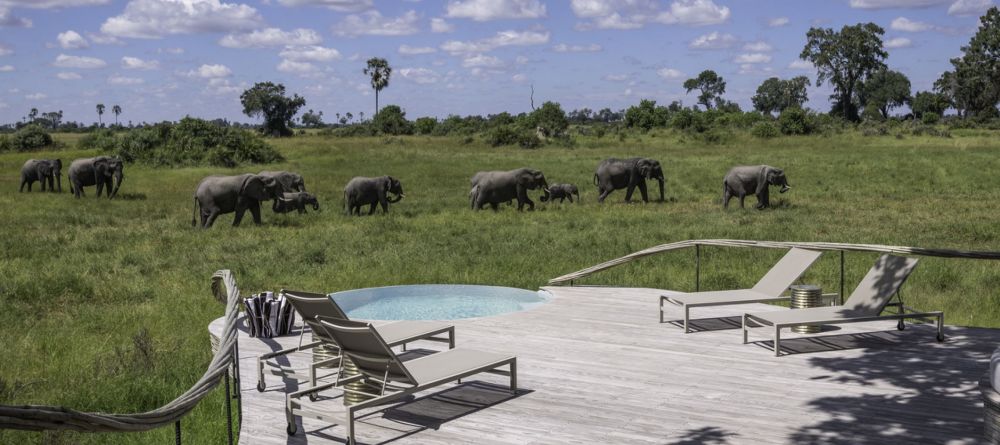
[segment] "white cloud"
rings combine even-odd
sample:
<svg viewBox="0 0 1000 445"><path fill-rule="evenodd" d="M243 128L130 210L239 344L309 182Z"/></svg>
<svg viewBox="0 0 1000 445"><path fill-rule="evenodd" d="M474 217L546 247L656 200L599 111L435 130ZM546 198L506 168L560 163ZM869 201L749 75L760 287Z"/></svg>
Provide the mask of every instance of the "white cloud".
<svg viewBox="0 0 1000 445"><path fill-rule="evenodd" d="M32 93L34 94L29 94L25 96L26 99L31 100L42 100L47 98L48 97L46 94L42 93Z"/></svg>
<svg viewBox="0 0 1000 445"><path fill-rule="evenodd" d="M508 30L499 32L493 37L476 41L447 41L441 45L441 49L454 55L460 54L479 53L488 52L500 47L509 46L522 46L539 45L548 43L550 36L549 31L519 31Z"/></svg>
<svg viewBox="0 0 1000 445"><path fill-rule="evenodd" d="M220 46L231 48L256 48L273 47L293 45L315 45L322 42L322 37L315 30L304 28L299 28L289 31L285 31L278 28L267 28L245 33L235 33L226 35L218 42Z"/></svg>
<svg viewBox="0 0 1000 445"><path fill-rule="evenodd" d="M15 70L14 66L7 64L9 65L4 65L0 66L0 72L11 72L15 71Z"/></svg>
<svg viewBox="0 0 1000 445"><path fill-rule="evenodd" d="M555 52L560 52L564 53L569 52L598 52L603 50L602 46L598 44L582 45L576 45L558 44L552 47Z"/></svg>
<svg viewBox="0 0 1000 445"><path fill-rule="evenodd" d="M766 75L771 73L774 71L769 67L760 67L754 64L741 64L738 73L748 75Z"/></svg>
<svg viewBox="0 0 1000 445"><path fill-rule="evenodd" d="M39 9L61 8L70 7L101 5L110 3L110 0L0 0L0 6L9 7L21 7Z"/></svg>
<svg viewBox="0 0 1000 445"><path fill-rule="evenodd" d="M637 29L651 23L674 25L699 26L723 23L729 19L731 12L729 8L717 5L711 0L674 0L667 11L661 11L657 0L572 0L571 8L578 17L590 19L589 22L581 23L576 26L577 30L602 29Z"/></svg>
<svg viewBox="0 0 1000 445"><path fill-rule="evenodd" d="M303 61L324 62L328 62L342 58L341 55L336 49L312 45L314 46L293 46L287 47L278 54L282 57L287 60L303 62Z"/></svg>
<svg viewBox="0 0 1000 445"><path fill-rule="evenodd" d="M209 78L217 78L228 77L232 75L232 71L224 65L220 64L203 64L196 70L187 71L186 75L190 77Z"/></svg>
<svg viewBox="0 0 1000 445"><path fill-rule="evenodd" d="M73 56L62 54L57 56L53 66L65 68L72 68L91 69L102 68L106 66L106 62L98 58L81 56Z"/></svg>
<svg viewBox="0 0 1000 445"><path fill-rule="evenodd" d="M430 47L415 47L403 44L398 49L398 54L409 55L418 55L434 53L437 49Z"/></svg>
<svg viewBox="0 0 1000 445"><path fill-rule="evenodd" d="M177 47L175 48L164 48L158 49L157 53L166 53L175 55L179 55L184 53L186 51L182 48Z"/></svg>
<svg viewBox="0 0 1000 445"><path fill-rule="evenodd" d="M505 64L497 57L479 54L463 59L462 66L468 68L501 68Z"/></svg>
<svg viewBox="0 0 1000 445"><path fill-rule="evenodd" d="M515 82L522 83L528 80L528 78L525 74L519 73L514 75L513 75L511 79Z"/></svg>
<svg viewBox="0 0 1000 445"><path fill-rule="evenodd" d="M656 72L659 77L666 79L678 79L684 76L684 73L676 69L668 68L661 68Z"/></svg>
<svg viewBox="0 0 1000 445"><path fill-rule="evenodd" d="M752 64L767 63L771 62L772 58L770 55L762 53L745 53L737 56L734 60L735 63L742 64Z"/></svg>
<svg viewBox="0 0 1000 445"><path fill-rule="evenodd" d="M447 33L455 31L455 26L447 22L441 18L431 18L431 31L434 33Z"/></svg>
<svg viewBox="0 0 1000 445"><path fill-rule="evenodd" d="M852 8L865 9L879 9L900 8L904 9L913 8L923 8L947 3L952 0L850 0L850 5Z"/></svg>
<svg viewBox="0 0 1000 445"><path fill-rule="evenodd" d="M207 94L219 96L224 95L233 95L244 91L248 86L245 82L238 85L231 84L229 80L224 78L214 78L209 79L208 84L203 92Z"/></svg>
<svg viewBox="0 0 1000 445"><path fill-rule="evenodd" d="M398 71L402 77L418 84L432 84L437 82L440 78L439 74L432 70L425 68L403 68Z"/></svg>
<svg viewBox="0 0 1000 445"><path fill-rule="evenodd" d="M230 32L254 29L261 25L263 19L256 9L245 4L225 3L219 0L130 0L122 14L107 19L100 28L103 33L114 36L136 38L160 38L167 35L207 32Z"/></svg>
<svg viewBox="0 0 1000 445"><path fill-rule="evenodd" d="M885 42L885 47L891 49L900 48L904 48L912 46L912 42L909 38L900 37L894 38L889 40Z"/></svg>
<svg viewBox="0 0 1000 445"><path fill-rule="evenodd" d="M127 77L116 74L107 79L107 83L113 85L136 85L143 84L144 80L140 78L131 77Z"/></svg>
<svg viewBox="0 0 1000 445"><path fill-rule="evenodd" d="M338 35L354 37L362 35L396 36L416 34L419 30L417 24L419 17L415 11L411 10L398 17L392 18L383 16L376 9L360 14L347 15L342 21L333 26L333 32Z"/></svg>
<svg viewBox="0 0 1000 445"><path fill-rule="evenodd" d="M56 77L62 80L78 80L82 78L82 76L77 73L73 72L60 72L56 74Z"/></svg>
<svg viewBox="0 0 1000 445"><path fill-rule="evenodd" d="M302 62L285 59L277 65L277 70L283 72L301 74L307 74L316 72L317 70L316 66L308 62Z"/></svg>
<svg viewBox="0 0 1000 445"><path fill-rule="evenodd" d="M33 26L32 21L21 17L17 17L13 15L8 7L0 5L0 28L29 28Z"/></svg>
<svg viewBox="0 0 1000 445"><path fill-rule="evenodd" d="M891 21L890 29L898 31L911 32L921 32L930 30L934 28L934 26L927 23L911 20L904 17L899 17Z"/></svg>
<svg viewBox="0 0 1000 445"><path fill-rule="evenodd" d="M460 0L458 1L450 1L446 7L446 16L453 18L466 18L478 21L486 21L502 19L534 19L546 17L546 6L537 0Z"/></svg>
<svg viewBox="0 0 1000 445"><path fill-rule="evenodd" d="M3 44L0 44L0 56L5 56L13 54L14 52L10 47Z"/></svg>
<svg viewBox="0 0 1000 445"><path fill-rule="evenodd" d="M89 44L86 39L74 30L68 30L58 34L57 39L61 48L66 49L80 49L89 47Z"/></svg>
<svg viewBox="0 0 1000 445"><path fill-rule="evenodd" d="M145 60L134 57L124 56L121 60L121 64L122 68L127 69L154 70L159 68L159 62L155 60Z"/></svg>
<svg viewBox="0 0 1000 445"><path fill-rule="evenodd" d="M815 70L814 66L811 62L804 60L798 59L791 62L788 66L789 69L804 70Z"/></svg>
<svg viewBox="0 0 1000 445"><path fill-rule="evenodd" d="M722 34L713 31L713 32L697 37L689 43L689 47L693 49L709 50L722 49L732 48L738 41L736 37L730 34Z"/></svg>
<svg viewBox="0 0 1000 445"><path fill-rule="evenodd" d="M957 0L948 8L948 14L955 16L980 16L993 5L993 0Z"/></svg>
<svg viewBox="0 0 1000 445"><path fill-rule="evenodd" d="M116 37L100 33L89 33L88 31L87 36L93 43L101 45L124 45L124 42Z"/></svg>
<svg viewBox="0 0 1000 445"><path fill-rule="evenodd" d="M372 0L279 0L279 3L285 6L322 6L336 11L347 12L361 12L372 8L373 4Z"/></svg>
<svg viewBox="0 0 1000 445"><path fill-rule="evenodd" d="M603 80L617 82L621 82L629 79L630 76L627 74L609 74L602 77Z"/></svg>
<svg viewBox="0 0 1000 445"><path fill-rule="evenodd" d="M773 51L773 47L766 42L762 41L757 41L755 42L751 42L744 44L743 49L744 51L755 52L769 52Z"/></svg>
<svg viewBox="0 0 1000 445"><path fill-rule="evenodd" d="M768 27L781 27L786 25L790 23L790 19L787 17L778 17L768 20Z"/></svg>

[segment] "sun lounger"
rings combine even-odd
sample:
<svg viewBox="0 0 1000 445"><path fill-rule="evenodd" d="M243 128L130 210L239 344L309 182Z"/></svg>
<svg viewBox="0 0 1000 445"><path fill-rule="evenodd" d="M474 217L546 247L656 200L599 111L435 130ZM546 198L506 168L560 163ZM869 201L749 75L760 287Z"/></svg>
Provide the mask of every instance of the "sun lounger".
<svg viewBox="0 0 1000 445"><path fill-rule="evenodd" d="M787 300L790 298L782 295L820 256L821 252L797 248L792 248L786 254L753 288L748 289L685 293L660 295L660 323L664 323L664 303L669 303L683 307L683 326L685 334L689 332L690 309L694 307L701 307L779 301Z"/></svg>
<svg viewBox="0 0 1000 445"><path fill-rule="evenodd" d="M292 436L296 433L295 416L305 416L336 424L342 424L346 427L348 444L355 444L354 421L355 413L362 409L392 402L411 394L484 372L510 376L510 391L516 394L516 356L459 348L437 353L404 362L394 353L389 344L376 327L366 323L343 320L324 320L319 323L340 347L344 358L351 361L360 373L352 376L345 375L343 365L335 382L289 394L286 399L287 433ZM329 411L313 408L300 397L336 387L346 393L360 394L370 399L344 406L344 418L334 418ZM367 387L378 388L377 392L371 393L351 389L346 385L363 380ZM505 367L509 370L498 369Z"/></svg>
<svg viewBox="0 0 1000 445"><path fill-rule="evenodd" d="M282 377L290 377L309 381L311 386L316 386L317 368L338 366L340 358L338 354L324 360L312 363L308 368L308 375L303 375L301 369L283 366L273 359L288 354L311 349L321 346L333 351L339 350L333 339L325 336L325 330L319 327L318 319L336 319L349 320L348 316L328 295L298 291L282 290L282 292L312 331L314 336L320 340L303 344L301 336L298 346L261 355L258 359L258 391L264 391L265 387L264 378L265 372ZM402 346L404 351L407 343L419 340L449 343L449 350L455 346L454 333L454 326L445 323L430 321L396 321L377 325L376 328L390 346ZM446 337L438 336L447 333Z"/></svg>
<svg viewBox="0 0 1000 445"><path fill-rule="evenodd" d="M937 318L937 341L943 341L943 311L919 312L905 306L900 302L890 304L899 307L899 313L881 315L917 264L918 259L901 257L886 254L881 256L842 306L838 306L753 313L745 313L742 318L743 344L747 343L748 332L752 324L759 326L774 326L774 356L780 356L780 332L782 328L800 325L837 324L884 320L898 320L898 327L901 331L904 327L903 320L908 318L925 319Z"/></svg>

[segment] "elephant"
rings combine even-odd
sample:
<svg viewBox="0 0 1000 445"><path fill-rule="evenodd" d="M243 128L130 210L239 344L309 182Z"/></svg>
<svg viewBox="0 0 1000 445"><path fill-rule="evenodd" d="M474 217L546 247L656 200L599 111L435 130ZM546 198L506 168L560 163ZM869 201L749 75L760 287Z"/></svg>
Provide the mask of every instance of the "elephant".
<svg viewBox="0 0 1000 445"><path fill-rule="evenodd" d="M528 197L527 190L543 189L543 201L549 199L548 184L542 172L531 168L520 168L509 171L498 171L478 172L473 178L470 194L470 202L472 210L480 210L488 203L495 212L500 203L516 199L518 203L518 210L522 211L525 204L529 205L529 210L534 210L534 202Z"/></svg>
<svg viewBox="0 0 1000 445"><path fill-rule="evenodd" d="M272 209L275 213L288 213L297 210L299 214L307 213L305 209L307 205L311 205L315 211L319 211L320 207L316 196L307 192L284 192L279 199L275 200Z"/></svg>
<svg viewBox="0 0 1000 445"><path fill-rule="evenodd" d="M261 171L258 175L260 176L273 178L277 180L285 193L296 192L306 192L302 175L294 172L280 171Z"/></svg>
<svg viewBox="0 0 1000 445"><path fill-rule="evenodd" d="M345 211L349 214L354 214L359 216L362 205L370 205L368 214L372 215L375 211L377 205L381 205L384 214L389 212L389 204L399 202L405 195L400 181L392 176L382 176L378 177L353 177L344 188ZM396 194L395 198L390 197L389 193Z"/></svg>
<svg viewBox="0 0 1000 445"><path fill-rule="evenodd" d="M84 194L82 187L96 185L97 189L97 197L100 197L103 187L107 188L106 192L109 199L114 198L117 194L123 179L123 163L121 159L103 156L73 160L68 173L71 190L78 199Z"/></svg>
<svg viewBox="0 0 1000 445"><path fill-rule="evenodd" d="M33 183L38 180L41 184L41 191L46 191L46 181L47 181L49 191L56 191L55 184L58 184L58 192L62 193L61 184L61 172L62 164L61 159L49 160L39 160L31 159L26 161L21 170L21 180L20 191L22 193L26 184L30 193Z"/></svg>
<svg viewBox="0 0 1000 445"><path fill-rule="evenodd" d="M578 204L581 200L577 186L570 184L554 184L548 187L550 196L544 196L540 198L542 202L549 201L554 202L557 198L561 204L567 197L572 204L574 202L573 195L576 195Z"/></svg>
<svg viewBox="0 0 1000 445"><path fill-rule="evenodd" d="M747 195L756 195L758 202L755 209L763 209L769 207L769 185L781 185L780 193L786 193L790 188L783 170L766 165L758 165L754 166L735 166L725 176L723 184L723 202L724 208L728 208L729 200L734 196L739 197L740 207L744 209L744 200Z"/></svg>
<svg viewBox="0 0 1000 445"><path fill-rule="evenodd" d="M610 158L601 162L597 168L594 177L594 182L598 188L599 196L598 201L602 202L612 191L623 188L627 188L625 202L630 202L634 190L637 186L644 202L648 202L647 190L645 180L655 179L659 182L660 202L664 201L664 177L662 167L659 161L652 159L638 158L622 159Z"/></svg>
<svg viewBox="0 0 1000 445"><path fill-rule="evenodd" d="M220 214L235 212L233 227L239 226L246 210L250 210L254 223L260 226L261 222L260 211L260 201L275 200L281 196L281 186L276 179L253 174L244 174L235 176L210 176L203 179L199 184L193 197L194 203L192 226L199 226L195 216L200 214L200 227L209 229Z"/></svg>

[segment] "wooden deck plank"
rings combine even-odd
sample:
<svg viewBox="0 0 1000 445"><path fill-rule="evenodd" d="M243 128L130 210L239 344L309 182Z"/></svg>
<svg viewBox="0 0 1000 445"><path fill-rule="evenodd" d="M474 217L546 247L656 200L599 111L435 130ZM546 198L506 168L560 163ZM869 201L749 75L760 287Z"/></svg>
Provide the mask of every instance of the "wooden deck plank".
<svg viewBox="0 0 1000 445"><path fill-rule="evenodd" d="M758 304L698 309L693 315L711 330L686 334L676 325L658 322L658 297L663 290L630 288L558 287L545 289L554 295L550 302L527 311L493 317L455 321L458 346L517 354L521 393L515 397L503 390L507 378L485 374L419 394L410 402L384 410L364 412L355 429L360 443L592 444L596 442L640 444L689 443L979 443L982 436L982 407L975 382L987 370L989 354L1000 341L999 330L948 326L948 342L936 343L932 326L912 325L900 333L891 321L842 326L818 336L783 335L783 350L807 352L775 357L767 346L770 330L751 332L752 344L742 345L740 329L720 319L748 312L784 309ZM240 444L343 443L344 428L309 419L298 419L299 434L289 438L285 432L284 404L285 382L293 389L299 385L267 375L268 390L256 392L255 356L296 343L299 337L258 340L241 333L240 353L244 417ZM311 357L306 353L290 356L291 366L300 366ZM339 412L339 399L322 401L330 412ZM413 347L437 350L441 344L421 342ZM679 317L679 310L668 307L667 320ZM217 320L210 328L219 331L222 322Z"/></svg>

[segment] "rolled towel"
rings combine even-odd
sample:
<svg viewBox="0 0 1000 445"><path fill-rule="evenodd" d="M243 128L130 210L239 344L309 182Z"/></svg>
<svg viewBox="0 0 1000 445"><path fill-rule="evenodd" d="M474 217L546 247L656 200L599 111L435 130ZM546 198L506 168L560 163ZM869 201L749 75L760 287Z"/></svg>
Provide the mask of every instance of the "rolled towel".
<svg viewBox="0 0 1000 445"><path fill-rule="evenodd" d="M994 351L991 357L989 370L990 374L990 381L992 386L994 390L1000 392L1000 347Z"/></svg>

